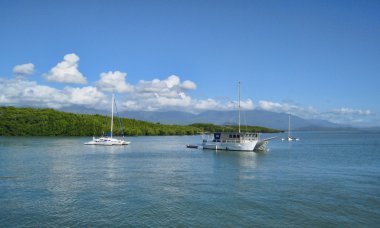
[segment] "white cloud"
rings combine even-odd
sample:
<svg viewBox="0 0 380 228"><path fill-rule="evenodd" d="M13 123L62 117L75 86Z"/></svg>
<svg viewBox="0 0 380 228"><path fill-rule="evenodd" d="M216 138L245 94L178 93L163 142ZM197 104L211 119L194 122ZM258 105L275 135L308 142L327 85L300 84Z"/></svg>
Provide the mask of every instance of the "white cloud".
<svg viewBox="0 0 380 228"><path fill-rule="evenodd" d="M375 125L379 125L379 120L377 116L376 117L376 113L368 109L364 110L362 109L344 108L340 108L338 109L334 109L330 111L326 112L324 112L320 114L323 119L327 119L335 123L346 124L351 124L359 126L365 126L369 127L374 126L373 124L376 123Z"/></svg>
<svg viewBox="0 0 380 228"><path fill-rule="evenodd" d="M22 80L8 80L0 78L0 91L2 91L2 95L0 97L0 104L3 105L26 106L60 108L75 105L82 105L86 107L98 109L103 107L110 100L102 92L98 91L96 87L91 87L75 88L67 87L62 90L47 86L38 84L34 81Z"/></svg>
<svg viewBox="0 0 380 228"><path fill-rule="evenodd" d="M72 53L73 54L68 54L64 56L64 60L51 69L48 73L45 74L45 78L49 81L63 83L83 84L87 83L86 79L78 69L79 58L76 54Z"/></svg>
<svg viewBox="0 0 380 228"><path fill-rule="evenodd" d="M73 105L102 110L108 110L110 106L110 97L105 94L96 87L91 86L81 87L66 87L62 89L58 89L45 85L41 85L34 81L30 81L25 79L4 79L0 78L0 105L28 106L58 108L68 107ZM146 110L151 111L178 110L198 113L207 110L237 110L237 101L224 101L213 99L194 99L185 93L185 89L181 88L180 83L168 80L156 80L139 82L137 86L139 92L126 93L124 96L117 96L119 111L132 110ZM303 107L298 105L287 103L282 103L262 100L258 104L259 109L270 111L290 113L305 118L315 118L328 120L335 123L348 124L353 124L359 126L373 126L374 123L378 125L378 119L373 111L366 109L358 109L346 108L334 109L328 112L320 112L311 107ZM242 109L253 109L254 105L251 99L241 100L241 105ZM171 84L166 81L175 82Z"/></svg>
<svg viewBox="0 0 380 228"><path fill-rule="evenodd" d="M346 108L341 108L339 109L335 109L331 111L331 113L347 115L364 115L364 116L368 115L372 115L373 113L369 110L356 109Z"/></svg>
<svg viewBox="0 0 380 228"><path fill-rule="evenodd" d="M267 101L259 101L258 108L264 110L276 112L281 113L289 113L303 118L310 119L318 119L327 120L334 123L343 124L351 124L357 126L372 126L379 121L374 112L368 109L358 109L346 108L334 109L330 111L324 112L319 111L311 107L303 107L298 105L287 103L282 103Z"/></svg>
<svg viewBox="0 0 380 228"><path fill-rule="evenodd" d="M287 103L281 103L263 100L260 100L259 103L258 108L263 110L281 113L288 113L302 117L307 118L313 118L319 113L311 106L307 107L303 107L298 105Z"/></svg>
<svg viewBox="0 0 380 228"><path fill-rule="evenodd" d="M214 99L209 98L209 99L202 100L198 100L194 101L194 109L198 111L213 110L225 110L229 109L227 107L235 106L231 103L223 104L223 103Z"/></svg>
<svg viewBox="0 0 380 228"><path fill-rule="evenodd" d="M126 81L125 79L127 74L119 71L114 71L116 72L109 71L109 72L100 74L100 80L95 83L101 90L111 92L116 92L121 93L132 92L133 90L133 86L129 85Z"/></svg>
<svg viewBox="0 0 380 228"><path fill-rule="evenodd" d="M182 83L181 88L182 88L186 90L195 90L197 87L195 83L191 81L187 80L186 80Z"/></svg>
<svg viewBox="0 0 380 228"><path fill-rule="evenodd" d="M103 105L107 104L109 99L108 99L106 95L99 91L96 87L88 86L87 87L77 88L67 87L64 89L64 93L65 93L68 99L67 103L77 105L84 105L90 107L104 107Z"/></svg>
<svg viewBox="0 0 380 228"><path fill-rule="evenodd" d="M186 90L195 89L197 87L195 83L191 81L187 80L185 80L182 84L179 77L175 75L170 75L167 79L163 80L155 79L151 81L148 81L140 80L136 87L137 92L148 93L154 92L162 94L160 95L166 94L177 95L172 93L174 91L178 93L178 92L182 92Z"/></svg>
<svg viewBox="0 0 380 228"><path fill-rule="evenodd" d="M61 108L75 105L89 108L102 109L108 110L110 98L100 90L109 91L121 92L125 93L124 97L118 96L120 110L174 110L193 111L198 102L203 102L200 100L195 100L186 94L186 90L195 86L190 83L181 83L179 76L171 76L163 80L155 79L151 81L141 81L135 86L127 84L125 80L126 74L118 71L102 73L98 82L95 83L97 87L90 86L82 87L66 87L62 89L58 89L45 85L41 85L34 81L30 81L25 79L15 79L9 80L0 78L0 91L2 91L0 98L0 105L29 106L40 107ZM223 109L228 109L228 105L218 104L219 105L205 107L205 109L209 109L221 107Z"/></svg>
<svg viewBox="0 0 380 228"><path fill-rule="evenodd" d="M163 80L158 79L154 79L150 81L140 80L136 86L134 92L129 95L126 102L124 102L123 107L129 110L177 110L193 112L198 112L206 110L237 110L237 102L224 102L211 99L200 100L194 99L186 93L189 90L196 89L196 85L193 81L186 80L182 82L179 77L175 75L172 75ZM252 100L248 99L240 102L243 109L253 109L253 104Z"/></svg>
<svg viewBox="0 0 380 228"><path fill-rule="evenodd" d="M22 64L14 66L13 70L13 74L16 76L21 76L32 75L34 72L34 64L30 63L25 63L27 64Z"/></svg>

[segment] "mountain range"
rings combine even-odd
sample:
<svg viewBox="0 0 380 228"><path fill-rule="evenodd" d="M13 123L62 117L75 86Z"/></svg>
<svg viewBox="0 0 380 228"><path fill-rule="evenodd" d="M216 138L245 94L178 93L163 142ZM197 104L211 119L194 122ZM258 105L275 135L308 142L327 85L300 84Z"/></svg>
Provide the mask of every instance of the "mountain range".
<svg viewBox="0 0 380 228"><path fill-rule="evenodd" d="M166 124L171 124L186 125L194 123L211 123L219 125L236 125L238 121L238 115L237 111L207 111L197 114L178 111L127 111L120 113L120 117L123 117L152 122ZM249 110L241 112L241 124L244 128L244 125L260 126L270 128L282 130L288 130L288 114L284 113L279 113L261 110ZM305 119L297 116L291 115L291 130L341 130L354 129L347 125L336 124L325 120L311 119ZM109 112L90 109L85 109L82 107L71 107L62 109L62 111L87 114L96 114L109 115Z"/></svg>

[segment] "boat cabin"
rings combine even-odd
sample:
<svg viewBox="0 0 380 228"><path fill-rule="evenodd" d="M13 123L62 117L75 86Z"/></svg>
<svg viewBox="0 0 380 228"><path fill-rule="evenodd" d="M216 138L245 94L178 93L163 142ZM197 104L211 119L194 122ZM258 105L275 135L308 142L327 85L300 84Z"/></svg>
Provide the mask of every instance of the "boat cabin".
<svg viewBox="0 0 380 228"><path fill-rule="evenodd" d="M214 133L214 137L213 141L216 142L236 141L245 140L254 140L258 138L258 133L254 133L246 132L242 133L234 132L217 132L219 133Z"/></svg>

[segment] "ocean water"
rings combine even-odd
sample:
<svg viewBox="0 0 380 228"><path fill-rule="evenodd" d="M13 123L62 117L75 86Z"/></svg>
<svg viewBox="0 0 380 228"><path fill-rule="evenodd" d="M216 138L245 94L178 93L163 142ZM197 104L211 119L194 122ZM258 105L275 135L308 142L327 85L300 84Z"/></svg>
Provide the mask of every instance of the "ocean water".
<svg viewBox="0 0 380 228"><path fill-rule="evenodd" d="M0 137L0 227L97 227L134 226L139 227L156 226L249 227L380 227L380 134L357 132L300 132L295 134L302 139L297 142L282 142L278 139L269 142L269 151L262 153L217 151L185 148L185 144L195 144L200 142L200 136L140 137L130 137L131 145L124 147L89 146L82 144L92 138L72 137Z"/></svg>

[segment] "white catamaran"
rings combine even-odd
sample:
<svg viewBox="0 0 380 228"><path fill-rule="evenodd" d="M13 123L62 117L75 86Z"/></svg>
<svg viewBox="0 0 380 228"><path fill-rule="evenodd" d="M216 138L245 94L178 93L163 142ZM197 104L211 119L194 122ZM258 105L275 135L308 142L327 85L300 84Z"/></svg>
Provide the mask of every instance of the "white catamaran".
<svg viewBox="0 0 380 228"><path fill-rule="evenodd" d="M287 138L283 138L280 140L285 141L297 141L300 139L296 137L292 137L290 133L290 115L289 113L288 128L288 136Z"/></svg>
<svg viewBox="0 0 380 228"><path fill-rule="evenodd" d="M259 133L246 132L242 133L240 129L240 81L238 84L238 128L238 132L216 132L211 135L209 135L207 139L203 139L202 145L204 149L223 150L244 151L253 151L255 148L259 140Z"/></svg>
<svg viewBox="0 0 380 228"><path fill-rule="evenodd" d="M111 115L111 123L110 136L108 137L104 137L97 138L93 137L92 141L90 141L83 144L87 145L104 145L108 146L119 145L128 145L131 143L122 139L113 138L113 128L114 106L116 106L114 95L112 95L112 99L111 104L112 102ZM120 124L121 126L121 123ZM124 136L123 137L124 139Z"/></svg>

